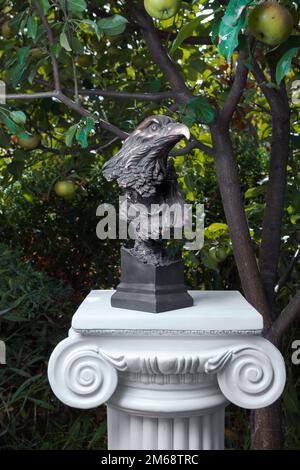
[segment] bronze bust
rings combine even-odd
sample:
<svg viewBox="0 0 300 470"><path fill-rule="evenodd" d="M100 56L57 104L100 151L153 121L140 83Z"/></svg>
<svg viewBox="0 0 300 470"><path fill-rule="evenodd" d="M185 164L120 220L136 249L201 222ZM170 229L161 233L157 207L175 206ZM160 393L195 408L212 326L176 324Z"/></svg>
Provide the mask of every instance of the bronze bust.
<svg viewBox="0 0 300 470"><path fill-rule="evenodd" d="M153 207L183 206L184 201L177 182L177 178L172 159L168 159L170 150L184 137L189 140L190 134L188 127L183 124L174 122L170 117L163 115L155 115L147 118L133 131L125 141L120 151L103 165L103 175L109 181L116 181L126 197L126 213L122 215L129 221L134 220L134 215L141 207L145 208L144 213L135 226L135 243L132 249L122 248L121 257L121 282L112 298L113 306L153 312L159 312L192 305L192 299L186 291L183 280L183 264L181 260L173 260L163 242L163 231L172 230L176 224L175 218L164 221L163 213L158 215L155 227Z"/></svg>

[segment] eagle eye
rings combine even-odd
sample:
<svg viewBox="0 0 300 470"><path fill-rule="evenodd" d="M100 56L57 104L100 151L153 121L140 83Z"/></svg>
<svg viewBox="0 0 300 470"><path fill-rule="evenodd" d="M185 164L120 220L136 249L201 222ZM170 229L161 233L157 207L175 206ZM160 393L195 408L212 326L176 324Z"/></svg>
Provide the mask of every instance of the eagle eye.
<svg viewBox="0 0 300 470"><path fill-rule="evenodd" d="M157 131L159 126L158 125L158 124L153 123L151 126L151 130L153 131Z"/></svg>

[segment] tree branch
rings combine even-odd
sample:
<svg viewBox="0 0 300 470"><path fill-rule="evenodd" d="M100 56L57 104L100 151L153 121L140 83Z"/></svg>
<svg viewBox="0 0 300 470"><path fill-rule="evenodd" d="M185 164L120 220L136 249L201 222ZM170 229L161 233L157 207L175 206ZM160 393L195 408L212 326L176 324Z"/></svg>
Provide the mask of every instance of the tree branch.
<svg viewBox="0 0 300 470"><path fill-rule="evenodd" d="M283 80L279 89L272 89L266 86L267 82L266 78L259 66L255 61L253 69L253 74L258 82L270 106L272 119L272 143L269 167L269 179L267 187L266 200L266 207L264 212L262 228L262 240L260 249L259 264L262 279L264 286L273 314L274 319L276 315L275 294L274 289L277 279L278 264L280 255L281 235L281 222L283 217L285 196L287 180L287 167L290 150L290 110L288 98L284 82Z"/></svg>
<svg viewBox="0 0 300 470"><path fill-rule="evenodd" d="M221 119L225 122L229 123L238 104L241 98L244 91L247 80L248 73L248 69L245 64L245 62L248 56L244 50L239 53L238 64L234 81L224 106L220 114Z"/></svg>
<svg viewBox="0 0 300 470"><path fill-rule="evenodd" d="M279 342L285 332L292 323L297 317L300 313L300 291L299 289L295 295L289 303L282 311L279 317L275 321L267 333L266 336L269 340L275 343L275 344Z"/></svg>
<svg viewBox="0 0 300 470"><path fill-rule="evenodd" d="M117 137L115 137L110 140L104 144L93 144L86 148L73 147L71 148L63 148L65 149L58 148L46 147L42 145L38 146L37 149L39 149L46 153L50 153L60 155L75 155L81 153L85 153L93 151L96 152L103 150L109 147L114 143L118 141L120 139ZM30 152L30 149L29 151L26 152Z"/></svg>
<svg viewBox="0 0 300 470"><path fill-rule="evenodd" d="M55 98L67 106L75 111L82 116L87 117L91 117L95 119L95 120L101 128L115 134L118 138L122 139L126 139L129 134L123 131L116 126L106 121L95 116L84 108L78 103L72 100L61 92L55 90L50 92L30 93L21 94L23 93L15 94L7 94L6 97L7 100L27 100L45 98Z"/></svg>
<svg viewBox="0 0 300 470"><path fill-rule="evenodd" d="M267 86L269 82L267 78L263 72L255 58L253 56L253 63L251 71L258 84L262 90L269 104L274 103L275 106L276 104L276 100L274 90L275 92L275 90Z"/></svg>
<svg viewBox="0 0 300 470"><path fill-rule="evenodd" d="M175 99L175 94L170 90L163 91L159 92L132 92L113 90L104 90L94 88L96 89L79 89L77 93L81 96L99 96L118 99L134 99L142 101L161 101L168 98ZM52 88L54 86L52 84L40 78L36 78L34 81L48 88ZM73 88L63 88L62 92L73 92Z"/></svg>
<svg viewBox="0 0 300 470"><path fill-rule="evenodd" d="M169 82L173 91L176 95L176 100L180 103L185 103L193 96L191 91L187 87L184 80L176 66L169 56L161 41L156 29L155 28L152 20L143 8L138 7L132 0L128 0L126 3L129 9L129 13L134 21L139 25L145 41L150 52L154 60L159 67L166 78Z"/></svg>
<svg viewBox="0 0 300 470"><path fill-rule="evenodd" d="M74 110L83 116L87 117L91 117L95 119L101 128L102 128L116 135L121 139L125 139L128 137L128 133L125 132L120 129L114 125L102 119L96 118L88 111L83 108L80 104L75 102L68 97L62 93L60 91L58 98L59 100L65 104L70 108Z"/></svg>
<svg viewBox="0 0 300 470"><path fill-rule="evenodd" d="M196 139L193 139L192 141L188 143L185 147L171 151L169 156L174 156L174 157L178 156L187 155L192 150L196 148L200 149L200 150L209 155L214 155L214 153L213 148L206 145Z"/></svg>
<svg viewBox="0 0 300 470"><path fill-rule="evenodd" d="M52 91L45 92L29 93L9 93L5 95L5 99L8 100L30 100L34 99L53 98L58 98L59 96L59 92L54 90Z"/></svg>
<svg viewBox="0 0 300 470"><path fill-rule="evenodd" d="M74 98L76 103L79 103L80 100L78 90L79 87L78 82L77 71L75 61L75 55L73 50L72 50L70 56L71 54L71 61L73 74L74 90ZM64 0L62 5L62 9L65 20L65 22L67 25L69 20L68 13L68 9L67 0ZM68 27L67 31L69 44L71 44L72 39L70 31Z"/></svg>
<svg viewBox="0 0 300 470"><path fill-rule="evenodd" d="M39 1L40 0L33 0L33 2L37 11L46 30L47 35L50 47L50 55L52 64L53 74L54 80L55 90L59 91L61 88L60 84L59 69L57 60L54 54L51 50L51 46L53 46L55 42L52 30L49 24L45 15L42 7Z"/></svg>
<svg viewBox="0 0 300 470"><path fill-rule="evenodd" d="M171 91L167 91L152 93L117 91L110 90L90 89L79 89L78 94L84 96L99 96L120 99L134 99L144 101L160 101L165 99L174 97L174 93Z"/></svg>

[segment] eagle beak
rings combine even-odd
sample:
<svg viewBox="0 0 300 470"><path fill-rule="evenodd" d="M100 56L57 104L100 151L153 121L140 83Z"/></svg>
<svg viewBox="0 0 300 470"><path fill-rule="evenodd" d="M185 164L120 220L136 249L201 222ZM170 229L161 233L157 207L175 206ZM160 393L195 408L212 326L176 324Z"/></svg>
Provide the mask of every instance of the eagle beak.
<svg viewBox="0 0 300 470"><path fill-rule="evenodd" d="M170 136L180 136L185 137L188 141L190 138L190 133L189 129L186 125L179 123L181 124L176 124L171 127L170 128Z"/></svg>

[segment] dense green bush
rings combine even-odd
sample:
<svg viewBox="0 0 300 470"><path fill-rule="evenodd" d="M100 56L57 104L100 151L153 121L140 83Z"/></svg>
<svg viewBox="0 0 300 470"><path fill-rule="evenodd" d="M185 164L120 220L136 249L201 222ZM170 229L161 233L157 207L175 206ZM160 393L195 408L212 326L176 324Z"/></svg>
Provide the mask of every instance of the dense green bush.
<svg viewBox="0 0 300 470"><path fill-rule="evenodd" d="M1 448L12 449L59 449L102 448L103 444L101 440L106 428L103 410L85 413L65 407L51 393L47 379L47 361L52 350L60 339L64 337L69 326L72 313L75 306L72 300L72 289L61 281L53 279L33 269L29 261L25 261L18 250L11 251L6 245L0 244L0 296L1 338L5 339L7 351L7 365L0 368L0 410Z"/></svg>

